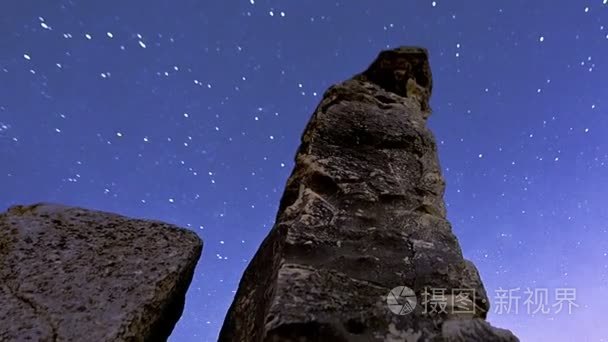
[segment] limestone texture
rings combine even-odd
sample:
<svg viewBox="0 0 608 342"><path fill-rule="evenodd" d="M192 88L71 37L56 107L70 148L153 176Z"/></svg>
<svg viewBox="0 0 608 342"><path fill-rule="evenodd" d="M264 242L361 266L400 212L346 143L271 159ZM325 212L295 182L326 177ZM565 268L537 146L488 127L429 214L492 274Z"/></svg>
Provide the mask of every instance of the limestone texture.
<svg viewBox="0 0 608 342"><path fill-rule="evenodd" d="M186 291L191 281L195 266L202 252L202 241L195 233L161 222L128 218L114 214L46 203L27 206L14 206L0 216L0 341L165 341L182 313Z"/></svg>
<svg viewBox="0 0 608 342"><path fill-rule="evenodd" d="M327 90L304 131L295 159L296 163L281 200L275 224L245 271L220 333L219 341L519 341L510 331L491 327L485 320L489 302L475 266L463 258L460 246L447 219L443 197L445 185L438 159L436 143L425 122L431 113L429 101L432 90L432 79L427 50L415 47L401 47L381 52L367 70ZM406 286L415 292L416 302L412 312L392 312L388 304L399 307L404 301L403 296L390 303L389 292L397 286Z"/></svg>

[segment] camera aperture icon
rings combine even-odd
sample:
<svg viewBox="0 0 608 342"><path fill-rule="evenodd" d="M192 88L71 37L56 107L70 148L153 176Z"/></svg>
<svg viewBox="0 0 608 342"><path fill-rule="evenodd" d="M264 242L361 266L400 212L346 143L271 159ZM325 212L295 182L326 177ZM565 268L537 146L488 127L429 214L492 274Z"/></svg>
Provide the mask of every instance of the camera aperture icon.
<svg viewBox="0 0 608 342"><path fill-rule="evenodd" d="M404 286L400 286L392 289L387 296L387 304L389 308L394 314L401 315L405 315L413 312L415 308L417 303L417 299L414 291L408 287Z"/></svg>

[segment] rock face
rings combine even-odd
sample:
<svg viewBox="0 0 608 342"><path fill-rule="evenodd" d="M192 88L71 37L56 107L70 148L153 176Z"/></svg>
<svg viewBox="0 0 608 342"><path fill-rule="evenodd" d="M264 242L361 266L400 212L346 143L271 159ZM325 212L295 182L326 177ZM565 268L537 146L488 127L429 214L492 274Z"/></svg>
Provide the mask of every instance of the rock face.
<svg viewBox="0 0 608 342"><path fill-rule="evenodd" d="M508 331L491 327L485 320L490 305L475 265L465 260L446 216L443 195L445 186L438 160L434 137L426 127L426 120L430 113L429 100L432 88L432 79L426 49L403 47L394 50L383 51L367 70L349 80L330 88L317 108L303 134L294 169L287 183L275 224L245 272L220 334L221 341L519 341ZM401 288L392 296L390 290L401 285L414 291L416 302L406 306Z"/></svg>
<svg viewBox="0 0 608 342"><path fill-rule="evenodd" d="M186 292L202 250L202 241L192 232L159 222L131 219L113 214L48 204L39 204L31 206L14 206L0 216L0 335L0 341L165 341L182 313Z"/></svg>

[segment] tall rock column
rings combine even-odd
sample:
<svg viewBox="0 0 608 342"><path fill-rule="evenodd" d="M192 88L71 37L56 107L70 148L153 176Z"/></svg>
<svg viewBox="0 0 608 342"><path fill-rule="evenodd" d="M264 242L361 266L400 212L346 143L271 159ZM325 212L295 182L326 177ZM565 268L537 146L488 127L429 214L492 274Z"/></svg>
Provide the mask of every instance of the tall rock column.
<svg viewBox="0 0 608 342"><path fill-rule="evenodd" d="M509 331L491 327L485 320L490 305L475 266L464 259L457 240L446 217L443 195L445 186L438 160L434 137L425 125L430 114L429 99L432 88L432 78L426 49L403 47L382 52L366 71L330 88L315 111L303 135L296 157L296 165L287 183L275 224L246 270L220 333L220 341L518 341Z"/></svg>

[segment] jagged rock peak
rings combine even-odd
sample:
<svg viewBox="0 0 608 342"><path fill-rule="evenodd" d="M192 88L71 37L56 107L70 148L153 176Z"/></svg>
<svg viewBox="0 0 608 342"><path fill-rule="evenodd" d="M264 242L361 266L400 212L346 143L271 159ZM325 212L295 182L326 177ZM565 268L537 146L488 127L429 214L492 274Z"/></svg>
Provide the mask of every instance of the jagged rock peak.
<svg viewBox="0 0 608 342"><path fill-rule="evenodd" d="M165 341L182 313L186 293L202 250L202 242L196 233L157 221L133 219L114 214L48 203L26 206L14 206L0 216L0 341Z"/></svg>

